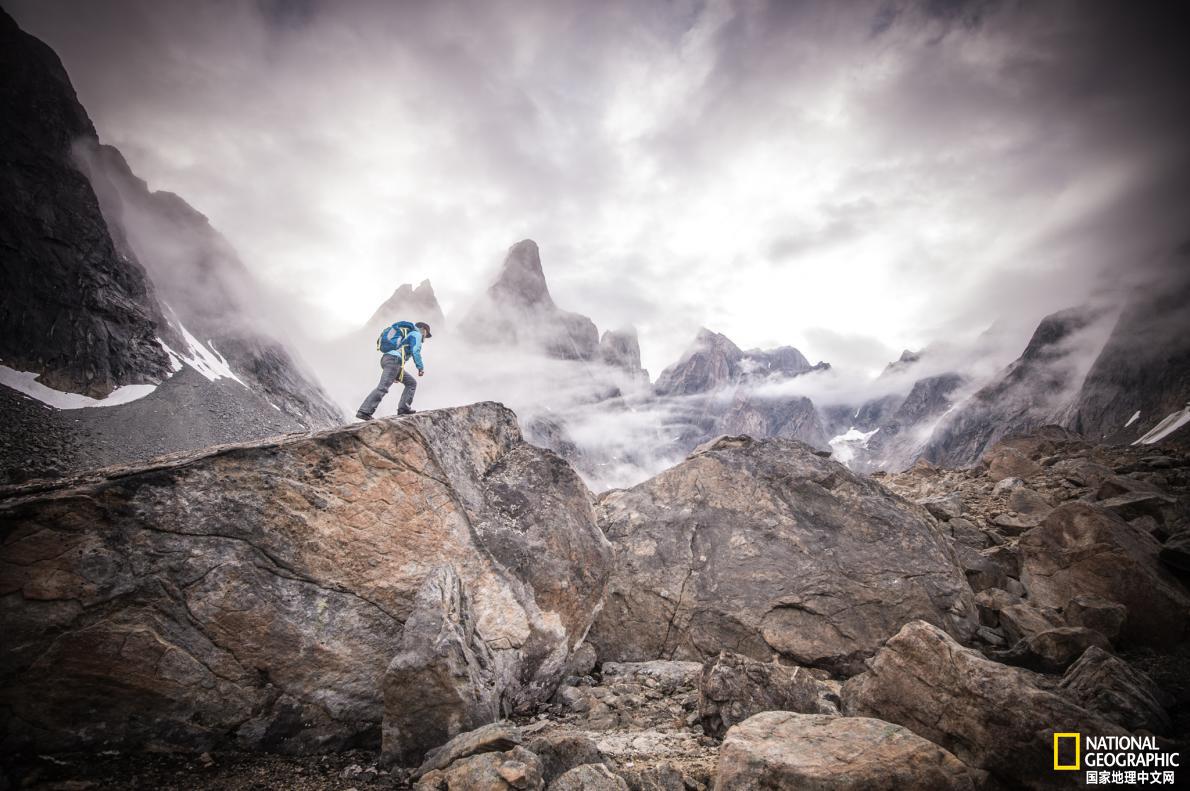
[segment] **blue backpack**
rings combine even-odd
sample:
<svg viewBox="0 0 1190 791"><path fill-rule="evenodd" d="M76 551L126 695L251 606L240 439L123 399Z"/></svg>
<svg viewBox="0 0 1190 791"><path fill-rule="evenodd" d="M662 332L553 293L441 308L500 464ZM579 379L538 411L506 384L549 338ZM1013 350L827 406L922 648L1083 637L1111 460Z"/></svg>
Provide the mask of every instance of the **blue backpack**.
<svg viewBox="0 0 1190 791"><path fill-rule="evenodd" d="M377 341L377 350L383 353L397 350L408 344L409 334L416 329L416 325L407 321L399 321L384 329L380 334Z"/></svg>

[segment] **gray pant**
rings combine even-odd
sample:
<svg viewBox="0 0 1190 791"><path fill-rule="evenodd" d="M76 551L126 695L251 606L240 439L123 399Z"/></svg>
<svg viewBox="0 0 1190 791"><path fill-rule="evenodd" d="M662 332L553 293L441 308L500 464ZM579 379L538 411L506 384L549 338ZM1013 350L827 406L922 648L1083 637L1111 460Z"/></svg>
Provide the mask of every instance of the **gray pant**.
<svg viewBox="0 0 1190 791"><path fill-rule="evenodd" d="M381 360L382 373L378 386L367 396L357 412L370 416L374 414L381 401L395 381L400 378L405 386L400 399L398 409L402 410L410 407L417 387L416 376L402 370L402 361L400 357L388 354L383 354Z"/></svg>

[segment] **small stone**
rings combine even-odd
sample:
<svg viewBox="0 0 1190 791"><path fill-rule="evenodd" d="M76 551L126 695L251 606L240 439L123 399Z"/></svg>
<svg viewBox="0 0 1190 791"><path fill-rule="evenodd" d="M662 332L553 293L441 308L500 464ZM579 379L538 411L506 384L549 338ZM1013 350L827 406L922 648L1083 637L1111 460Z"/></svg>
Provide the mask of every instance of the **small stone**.
<svg viewBox="0 0 1190 791"><path fill-rule="evenodd" d="M519 761L507 761L497 769L497 773L507 782L515 788L523 788L527 786L528 772L528 767L523 763Z"/></svg>
<svg viewBox="0 0 1190 791"><path fill-rule="evenodd" d="M1017 535L1022 533L1039 525L1043 520L1043 516L1028 517L1012 513L1001 513L992 519L992 524L1010 535Z"/></svg>
<svg viewBox="0 0 1190 791"><path fill-rule="evenodd" d="M929 498L920 502L930 514L943 521L947 521L960 517L963 511L963 505L961 495L957 492L953 492L944 496Z"/></svg>
<svg viewBox="0 0 1190 791"><path fill-rule="evenodd" d="M585 713L590 711L591 705L587 695L581 690L575 687L567 686L559 689L555 696L555 700L559 702L565 709L578 713Z"/></svg>
<svg viewBox="0 0 1190 791"><path fill-rule="evenodd" d="M1007 645L1006 639L992 628L987 626L981 626L977 631L977 636L989 645L999 648Z"/></svg>
<svg viewBox="0 0 1190 791"><path fill-rule="evenodd" d="M1044 515L1053 509L1053 503L1043 496L1030 488L1022 486L1014 489L1010 492L1007 501L1007 505L1010 510L1026 516Z"/></svg>
<svg viewBox="0 0 1190 791"><path fill-rule="evenodd" d="M1024 485L1024 481L1016 477L1008 477L998 481L993 488L993 494L998 495Z"/></svg>

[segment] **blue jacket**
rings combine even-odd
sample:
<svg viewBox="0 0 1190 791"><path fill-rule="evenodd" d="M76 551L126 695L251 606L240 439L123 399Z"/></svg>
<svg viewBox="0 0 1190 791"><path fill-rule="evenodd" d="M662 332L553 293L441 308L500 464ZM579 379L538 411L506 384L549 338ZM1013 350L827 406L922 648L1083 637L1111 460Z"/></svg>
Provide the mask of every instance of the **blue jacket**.
<svg viewBox="0 0 1190 791"><path fill-rule="evenodd" d="M424 366L421 355L422 341L422 335L420 330L415 329L409 331L405 339L399 347L385 353L400 358L402 355L403 348L408 348L410 355L419 371L424 371Z"/></svg>

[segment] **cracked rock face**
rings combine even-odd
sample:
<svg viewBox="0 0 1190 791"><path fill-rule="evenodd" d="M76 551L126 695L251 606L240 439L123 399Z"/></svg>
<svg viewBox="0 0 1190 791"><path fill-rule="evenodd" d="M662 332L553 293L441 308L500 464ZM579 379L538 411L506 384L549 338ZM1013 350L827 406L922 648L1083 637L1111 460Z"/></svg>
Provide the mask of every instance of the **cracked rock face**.
<svg viewBox="0 0 1190 791"><path fill-rule="evenodd" d="M9 489L0 501L0 628L6 637L0 659L0 714L4 749L56 750L152 745L190 750L226 747L302 752L377 744L382 711L381 677L397 652L419 588L434 569L449 563L467 590L478 635L491 654L492 683L501 707L508 710L549 696L571 650L587 630L604 589L612 551L594 522L589 494L573 470L553 454L524 444L512 412L496 404L486 403L256 445L227 447L146 467L104 471L107 477L74 480L54 488Z"/></svg>
<svg viewBox="0 0 1190 791"><path fill-rule="evenodd" d="M598 505L600 524L615 547L616 562L605 605L589 637L603 660L638 661L657 658L703 660L727 649L765 661L776 653L797 663L849 674L861 671L863 659L908 621L922 618L961 638L973 632L975 610L971 591L940 527L926 512L796 441L775 439L755 442L720 442L692 455L687 461L634 488L605 495Z"/></svg>

